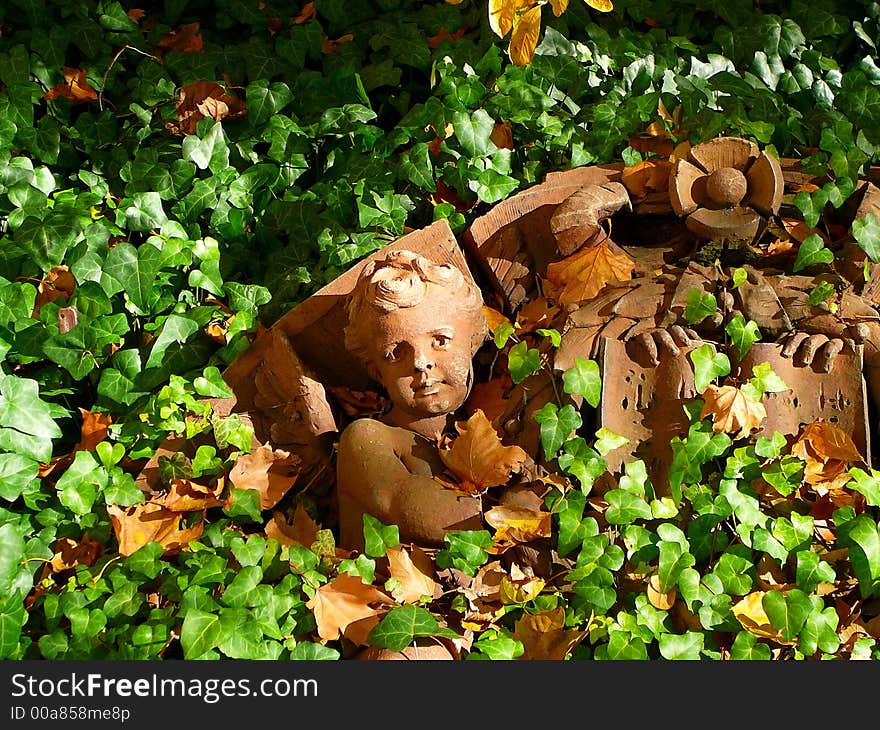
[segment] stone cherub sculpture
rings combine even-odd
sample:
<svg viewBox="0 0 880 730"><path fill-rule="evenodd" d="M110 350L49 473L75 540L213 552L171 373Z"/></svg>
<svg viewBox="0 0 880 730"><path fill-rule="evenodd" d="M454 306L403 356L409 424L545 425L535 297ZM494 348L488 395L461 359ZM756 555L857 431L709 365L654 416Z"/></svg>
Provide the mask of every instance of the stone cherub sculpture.
<svg viewBox="0 0 880 730"><path fill-rule="evenodd" d="M369 373L386 388L393 406L382 418L361 418L350 423L340 436L337 454L337 478L340 543L352 549L363 549L363 516L366 512L384 523L398 525L401 540L427 546L441 545L446 531L482 528L482 499L445 488L431 477L444 471L437 449L437 440L449 423L450 416L465 402L474 381L472 358L489 333L482 309L482 294L473 281L451 264L439 264L404 249L370 264L362 273L348 303L349 322L345 330L346 347L363 361Z"/></svg>

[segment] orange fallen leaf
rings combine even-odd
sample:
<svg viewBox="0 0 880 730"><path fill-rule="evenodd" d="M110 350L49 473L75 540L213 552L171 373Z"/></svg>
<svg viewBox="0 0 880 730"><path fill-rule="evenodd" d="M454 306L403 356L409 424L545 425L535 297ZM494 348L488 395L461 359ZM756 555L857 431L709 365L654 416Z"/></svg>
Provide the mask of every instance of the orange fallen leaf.
<svg viewBox="0 0 880 730"><path fill-rule="evenodd" d="M509 400L506 396L507 389L511 383L509 376L493 378L485 382L478 383L474 386L468 399L465 404L466 413L470 416L481 410L494 427L498 427L500 419L508 408Z"/></svg>
<svg viewBox="0 0 880 730"><path fill-rule="evenodd" d="M513 138L513 130L511 122L495 123L490 136L491 141L498 147L502 149L514 149Z"/></svg>
<svg viewBox="0 0 880 730"><path fill-rule="evenodd" d="M445 465L461 482L459 489L471 494L482 492L486 488L505 484L512 472L517 472L528 459L526 452L520 446L503 446L495 429L482 410L478 410L466 421L456 422L456 429L460 434L452 443L451 449L440 449L440 456Z"/></svg>
<svg viewBox="0 0 880 730"><path fill-rule="evenodd" d="M819 186L808 182L803 183L797 183L791 186L791 193L803 192L812 193L818 190Z"/></svg>
<svg viewBox="0 0 880 730"><path fill-rule="evenodd" d="M711 415L713 420L713 432L720 433L736 434L735 438L746 438L753 430L761 428L763 422L767 415L765 406L734 386L721 386L709 385L703 394L704 404L700 417L704 418Z"/></svg>
<svg viewBox="0 0 880 730"><path fill-rule="evenodd" d="M203 52L204 48L203 39L199 32L200 24L199 21L183 25L163 35L159 41L158 46L168 51L175 51L185 53Z"/></svg>
<svg viewBox="0 0 880 730"><path fill-rule="evenodd" d="M668 591L663 592L660 587L660 582L659 575L655 573L649 577L646 591L647 597L650 604L659 610L667 611L672 608L675 603L677 593L677 589L674 585Z"/></svg>
<svg viewBox="0 0 880 730"><path fill-rule="evenodd" d="M64 66L63 71L65 82L55 86L44 94L44 100L54 100L62 96L68 98L73 105L88 103L98 99L97 91L86 80L87 69L79 69Z"/></svg>
<svg viewBox="0 0 880 730"><path fill-rule="evenodd" d="M403 547L390 548L386 550L391 578L396 580L396 584L391 591L393 597L398 601L404 603L418 603L423 596L433 597L439 588L439 584L433 580L434 568L432 561L424 551L414 546L409 554Z"/></svg>
<svg viewBox="0 0 880 730"><path fill-rule="evenodd" d="M249 454L243 454L237 458L230 471L229 478L235 488L257 490L260 495L261 510L273 508L293 485L297 479L300 460L297 456L283 450L276 450L268 445L262 445Z"/></svg>
<svg viewBox="0 0 880 730"><path fill-rule="evenodd" d="M76 289L76 281L66 265L61 265L52 268L40 282L37 288L37 293L31 317L38 318L40 310L44 304L53 302L63 297L69 299Z"/></svg>
<svg viewBox="0 0 880 730"><path fill-rule="evenodd" d="M528 65L534 56L541 30L541 14L542 6L538 4L514 15L513 27L508 48L508 56L513 64L519 66Z"/></svg>
<svg viewBox="0 0 880 730"><path fill-rule="evenodd" d="M786 218L781 218L783 226L790 237L799 243L801 243L809 236L813 234L819 235L827 245L831 242L826 234L818 228L809 228L802 220Z"/></svg>
<svg viewBox="0 0 880 730"><path fill-rule="evenodd" d="M298 16L293 19L292 24L302 24L316 17L317 13L314 2L308 2L303 7Z"/></svg>
<svg viewBox="0 0 880 730"><path fill-rule="evenodd" d="M234 95L228 94L226 89L216 82L201 80L188 84L181 88L176 107L177 121L168 121L165 126L173 134L180 136L195 134L198 122L205 117L210 117L216 121L239 118L246 114L246 103Z"/></svg>
<svg viewBox="0 0 880 730"><path fill-rule="evenodd" d="M218 498L225 484L225 478L220 478L214 487L199 484L189 479L172 479L168 490L159 497L154 497L150 501L174 512L185 512L198 511L225 505L225 501Z"/></svg>
<svg viewBox="0 0 880 730"><path fill-rule="evenodd" d="M517 325L515 331L517 335L527 333L539 328L547 328L551 322L560 312L560 308L544 295L535 299L527 301L518 311L516 319Z"/></svg>
<svg viewBox="0 0 880 730"><path fill-rule="evenodd" d="M58 538L53 546L54 555L48 565L53 574L67 569L74 568L78 565L92 566L103 553L103 546L99 541L92 540L86 532L82 539L78 542L70 538Z"/></svg>
<svg viewBox="0 0 880 730"><path fill-rule="evenodd" d="M779 256L786 255L793 252L795 249L794 243L792 239L788 239L784 240L777 238L768 245L766 253L772 256Z"/></svg>
<svg viewBox="0 0 880 730"><path fill-rule="evenodd" d="M223 322L210 322L205 328L205 333L208 337L222 345L227 344L226 336L229 326L228 320Z"/></svg>
<svg viewBox="0 0 880 730"><path fill-rule="evenodd" d="M445 26L441 26L440 31L435 35L427 38L428 44L432 49L436 49L445 41L453 42L462 37L467 30L467 27L463 26L452 34L448 32Z"/></svg>
<svg viewBox="0 0 880 730"><path fill-rule="evenodd" d="M506 323L513 326L509 319L501 312L489 306L483 305L482 310L484 317L491 332L494 333L499 326Z"/></svg>
<svg viewBox="0 0 880 730"><path fill-rule="evenodd" d="M292 523L288 523L281 512L275 511L272 517L266 525L265 530L266 536L274 539L284 546L299 545L309 548L315 541L320 528L307 512L300 502L295 509Z"/></svg>
<svg viewBox="0 0 880 730"><path fill-rule="evenodd" d="M511 546L529 542L535 539L551 537L551 512L533 510L517 506L509 506L499 505L487 511L484 516L488 524L496 530L494 537L495 546L503 551Z"/></svg>
<svg viewBox="0 0 880 730"><path fill-rule="evenodd" d="M345 44L353 40L354 36L350 32L334 40L329 39L325 34L322 38L321 51L324 55L334 53Z"/></svg>
<svg viewBox="0 0 880 730"><path fill-rule="evenodd" d="M518 659L527 660L563 660L579 642L588 635L589 630L566 629L564 626L565 612L564 608L540 611L535 614L525 613L514 625L513 638L523 643L525 651Z"/></svg>
<svg viewBox="0 0 880 730"><path fill-rule="evenodd" d="M849 463L864 463L863 458L849 435L837 426L822 420L818 420L805 426L800 434L792 445L791 454L805 461L804 479L808 484L817 485L836 482L844 473Z"/></svg>
<svg viewBox="0 0 880 730"><path fill-rule="evenodd" d="M596 246L584 246L573 254L557 262L551 263L547 268L547 280L559 291L556 299L561 305L578 304L593 299L607 283L629 281L636 264L628 255L606 239Z"/></svg>
<svg viewBox="0 0 880 730"><path fill-rule="evenodd" d="M319 636L326 641L337 640L350 624L368 618L378 616L382 609L370 604L382 606L394 605L394 601L384 593L373 586L364 584L360 577L346 574L340 574L330 582L318 588L306 605L312 612L316 621Z"/></svg>
<svg viewBox="0 0 880 730"><path fill-rule="evenodd" d="M85 451L90 451L107 437L109 427L112 423L112 419L108 414L96 412L92 412L79 408L83 420L81 428L81 439L74 448L74 451L82 450Z"/></svg>
<svg viewBox="0 0 880 730"><path fill-rule="evenodd" d="M205 522L200 522L190 527L180 528L182 513L171 511L159 505L147 502L126 508L115 505L108 505L107 509L119 546L119 553L124 556L130 555L153 540L163 546L165 555L173 555L184 549L189 542L201 536Z"/></svg>
<svg viewBox="0 0 880 730"><path fill-rule="evenodd" d="M634 165L623 169L620 180L631 194L634 202L638 202L646 198L652 192L667 192L672 165L668 160L645 160Z"/></svg>
<svg viewBox="0 0 880 730"><path fill-rule="evenodd" d="M127 10L126 14L133 23L138 24L145 17L146 13L143 9L135 8Z"/></svg>

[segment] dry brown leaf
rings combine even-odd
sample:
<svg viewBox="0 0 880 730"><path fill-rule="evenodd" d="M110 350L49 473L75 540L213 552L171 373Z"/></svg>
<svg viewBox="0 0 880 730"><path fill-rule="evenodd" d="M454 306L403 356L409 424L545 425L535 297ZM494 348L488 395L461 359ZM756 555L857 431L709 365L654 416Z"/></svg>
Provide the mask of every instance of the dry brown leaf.
<svg viewBox="0 0 880 730"><path fill-rule="evenodd" d="M831 243L828 236L824 232L817 228L809 228L802 220L786 218L781 218L783 227L791 238L801 244L808 236L815 234L819 235L826 245Z"/></svg>
<svg viewBox="0 0 880 730"><path fill-rule="evenodd" d="M669 591L665 592L661 591L659 575L655 573L651 575L648 581L646 593L649 603L657 609L666 611L672 608L675 603L677 594L677 589L674 585Z"/></svg>
<svg viewBox="0 0 880 730"><path fill-rule="evenodd" d="M74 448L74 451L82 450L87 451L94 449L96 445L104 440L108 433L108 428L112 424L112 420L109 415L104 413L92 412L79 408L83 420L81 428L81 439Z"/></svg>
<svg viewBox="0 0 880 730"><path fill-rule="evenodd" d="M298 16L293 19L292 24L302 24L316 17L317 11L313 2L308 2L303 7Z"/></svg>
<svg viewBox="0 0 880 730"><path fill-rule="evenodd" d="M297 478L301 459L284 450L276 450L267 444L259 447L249 454L243 454L237 458L231 469L229 477L234 487L238 489L252 489L258 491L260 495L261 510L273 508L293 485Z"/></svg>
<svg viewBox="0 0 880 730"><path fill-rule="evenodd" d="M61 265L52 268L40 282L37 288L37 293L31 317L38 318L40 310L44 304L50 303L62 297L69 299L76 288L76 281L66 265Z"/></svg>
<svg viewBox="0 0 880 730"><path fill-rule="evenodd" d="M192 23L183 25L163 35L159 41L158 46L168 51L175 51L185 53L202 52L204 49L202 36L199 34L200 22L194 22Z"/></svg>
<svg viewBox="0 0 880 730"><path fill-rule="evenodd" d="M322 38L321 52L325 55L335 53L340 47L354 39L353 34L349 33L334 40L329 39L325 34Z"/></svg>
<svg viewBox="0 0 880 730"><path fill-rule="evenodd" d="M538 4L521 13L517 13L514 18L513 27L508 49L508 54L513 64L519 66L525 66L532 60L539 39L541 28L541 14L542 6Z"/></svg>
<svg viewBox="0 0 880 730"><path fill-rule="evenodd" d="M598 246L585 246L573 254L547 267L547 280L558 290L557 301L562 305L579 304L593 299L607 283L629 281L636 265L629 255L607 240L603 240Z"/></svg>
<svg viewBox="0 0 880 730"><path fill-rule="evenodd" d="M265 527L266 536L274 539L284 546L299 545L309 548L316 541L319 526L310 516L301 503L298 503L294 514L292 523L288 523L281 511L275 511Z"/></svg>
<svg viewBox="0 0 880 730"><path fill-rule="evenodd" d="M239 118L246 114L246 103L234 95L228 94L226 89L216 82L201 80L188 84L181 88L176 106L177 122L170 121L166 122L166 128L173 134L180 136L195 134L198 122L205 117L211 117L216 121Z"/></svg>
<svg viewBox="0 0 880 730"><path fill-rule="evenodd" d="M711 415L713 420L713 432L720 433L736 434L733 438L746 438L754 429L760 429L767 415L765 406L734 386L721 386L709 385L703 393L704 404L701 414L701 418Z"/></svg>
<svg viewBox="0 0 880 730"><path fill-rule="evenodd" d="M157 504L173 512L186 512L199 511L215 507L225 506L226 501L219 498L225 484L225 478L221 477L214 487L199 484L189 479L172 479L168 490L161 495L150 499L152 503Z"/></svg>
<svg viewBox="0 0 880 730"><path fill-rule="evenodd" d="M473 388L465 404L465 410L468 415L472 415L480 409L496 429L500 424L500 420L508 408L509 401L506 397L507 389L511 382L508 376L493 378L485 382L476 383Z"/></svg>
<svg viewBox="0 0 880 730"><path fill-rule="evenodd" d="M772 639L778 643L787 644L794 643L784 641L777 631L772 625L764 610L762 602L765 591L753 591L731 607L732 612L743 628L758 637Z"/></svg>
<svg viewBox="0 0 880 730"><path fill-rule="evenodd" d="M58 538L53 547L54 555L48 565L51 572L56 573L67 569L74 568L78 565L92 566L103 553L103 546L99 541L92 540L86 532L79 543L71 538Z"/></svg>
<svg viewBox="0 0 880 730"><path fill-rule="evenodd" d="M478 410L466 421L456 422L456 429L460 434L453 442L450 449L440 449L440 455L445 465L461 482L459 489L470 494L477 494L490 487L498 486L505 483L512 472L517 472L528 459L527 453L520 446L503 446L495 429L482 410Z"/></svg>
<svg viewBox="0 0 880 730"><path fill-rule="evenodd" d="M565 612L564 607L551 610L540 611L535 614L526 613L514 624L513 639L523 642L525 653L519 658L523 660L562 660L589 632L589 628L582 630L564 628Z"/></svg>
<svg viewBox="0 0 880 730"><path fill-rule="evenodd" d="M779 256L786 255L793 252L795 249L794 243L792 239L786 239L784 240L778 238L768 244L766 253L771 256Z"/></svg>
<svg viewBox="0 0 880 730"><path fill-rule="evenodd" d="M147 13L142 9L136 8L132 8L125 13L134 24L139 24L140 20L144 18Z"/></svg>
<svg viewBox="0 0 880 730"><path fill-rule="evenodd" d="M496 530L494 537L495 547L502 551L514 545L530 542L535 539L551 537L551 512L533 510L517 506L509 506L499 505L487 511L484 516L487 523Z"/></svg>
<svg viewBox="0 0 880 730"><path fill-rule="evenodd" d="M489 306L483 305L482 310L484 317L491 332L494 333L499 326L505 323L513 326L509 319L501 312Z"/></svg>
<svg viewBox="0 0 880 730"><path fill-rule="evenodd" d="M386 550L391 578L396 579L397 584L391 592L394 599L402 603L418 603L423 596L433 597L440 587L433 579L434 569L432 561L424 551L414 546L409 554L403 547L390 548Z"/></svg>
<svg viewBox="0 0 880 730"><path fill-rule="evenodd" d="M622 170L621 181L633 198L633 202L638 202L645 199L650 193L667 191L672 168L672 164L667 160L645 160Z"/></svg>
<svg viewBox="0 0 880 730"><path fill-rule="evenodd" d="M445 26L441 26L440 31L435 35L427 38L428 44L432 49L436 49L445 41L453 42L461 38L467 30L467 26L463 26L453 33L451 34L446 30Z"/></svg>
<svg viewBox="0 0 880 730"><path fill-rule="evenodd" d="M504 149L514 149L512 125L509 121L502 123L496 123L490 136L491 141L499 148Z"/></svg>
<svg viewBox="0 0 880 730"><path fill-rule="evenodd" d="M221 345L227 344L226 334L229 328L229 321L222 322L210 322L205 328L205 334L210 338Z"/></svg>
<svg viewBox="0 0 880 730"><path fill-rule="evenodd" d="M839 488L850 479L845 473L849 463L863 463L863 458L849 435L837 426L822 420L818 420L805 426L791 447L791 454L805 461L804 480L813 486L824 485L826 489Z"/></svg>
<svg viewBox="0 0 880 730"><path fill-rule="evenodd" d="M69 98L73 105L88 103L97 100L98 96L97 92L86 80L87 69L79 69L64 66L63 71L65 82L57 85L47 91L43 98L47 100L54 100L61 96Z"/></svg>
<svg viewBox="0 0 880 730"><path fill-rule="evenodd" d="M559 314L560 308L545 296L527 301L517 312L515 333L518 335L534 331L539 328L547 328L555 317Z"/></svg>
<svg viewBox="0 0 880 730"><path fill-rule="evenodd" d="M337 640L350 624L365 619L377 616L383 610L370 604L384 606L393 605L394 601L374 586L364 584L360 577L346 574L340 574L330 582L318 588L314 595L306 604L313 614L316 621L319 636L326 641Z"/></svg>
<svg viewBox="0 0 880 730"><path fill-rule="evenodd" d="M108 504L107 509L119 546L119 553L124 556L130 555L153 540L163 546L165 556L178 553L192 540L196 539L203 533L204 521L187 528L180 528L182 514L164 508L159 505L147 502L126 508Z"/></svg>
<svg viewBox="0 0 880 730"><path fill-rule="evenodd" d="M78 323L78 309L74 306L59 308L56 315L60 334L66 334L76 327Z"/></svg>

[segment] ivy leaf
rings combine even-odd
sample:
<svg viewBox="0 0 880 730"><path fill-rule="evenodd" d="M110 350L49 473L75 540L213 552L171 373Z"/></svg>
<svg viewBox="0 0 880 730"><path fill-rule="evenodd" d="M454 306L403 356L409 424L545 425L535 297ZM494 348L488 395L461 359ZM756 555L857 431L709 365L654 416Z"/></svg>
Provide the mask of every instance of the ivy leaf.
<svg viewBox="0 0 880 730"><path fill-rule="evenodd" d="M659 638L659 650L664 659L671 660L699 660L703 650L705 637L702 632L688 631L683 634L662 633Z"/></svg>
<svg viewBox="0 0 880 730"><path fill-rule="evenodd" d="M454 567L469 575L475 575L477 569L488 561L489 555L487 551L493 547L494 542L490 534L486 529L477 531L467 531L449 532L443 537L446 547L438 552L436 556L437 566L442 569Z"/></svg>
<svg viewBox="0 0 880 730"><path fill-rule="evenodd" d="M799 208L803 215L805 224L809 230L816 227L828 202L828 193L825 189L814 190L812 194L805 191L801 191L797 193L794 199L794 204Z"/></svg>
<svg viewBox="0 0 880 730"><path fill-rule="evenodd" d="M659 544L659 558L658 575L661 592L667 593L675 586L684 570L693 566L695 562L695 557L678 542L673 542L662 539Z"/></svg>
<svg viewBox="0 0 880 730"><path fill-rule="evenodd" d="M61 503L77 515L87 515L91 511L98 492L107 485L109 478L105 469L95 458L90 451L77 451L74 460L57 482L55 487L58 492Z"/></svg>
<svg viewBox="0 0 880 730"><path fill-rule="evenodd" d="M199 657L220 644L224 639L225 632L219 615L195 609L191 609L186 612L181 631L181 644L185 658L192 659Z"/></svg>
<svg viewBox="0 0 880 730"><path fill-rule="evenodd" d="M560 409L555 403L549 402L542 407L534 416L535 421L540 425L541 442L545 457L548 461L553 459L559 449L573 431L582 426L582 420L579 414L573 406L569 404Z"/></svg>
<svg viewBox="0 0 880 730"><path fill-rule="evenodd" d="M574 361L574 366L566 370L563 375L564 391L569 394L582 396L593 408L597 407L600 401L602 383L598 365L595 361L576 357Z"/></svg>
<svg viewBox="0 0 880 730"><path fill-rule="evenodd" d="M731 343L736 350L738 359L742 360L750 348L753 343L761 339L761 335L757 323L752 320L746 321L743 315L739 314L729 321L725 327L725 332L731 337Z"/></svg>
<svg viewBox="0 0 880 730"><path fill-rule="evenodd" d="M564 472L577 478L580 483L583 494L589 494L595 479L608 470L608 463L599 453L587 445L586 441L580 437L575 437L563 443L563 452L557 456L557 461L560 467Z"/></svg>
<svg viewBox="0 0 880 730"><path fill-rule="evenodd" d="M424 608L411 605L392 608L370 632L366 641L371 645L395 651L401 651L409 645L418 637L432 637L459 638L457 634L450 629L440 626L436 618Z"/></svg>
<svg viewBox="0 0 880 730"><path fill-rule="evenodd" d="M798 272L815 264L822 263L831 263L834 259L834 254L830 249L826 248L823 239L817 234L810 234L799 246L796 258L793 267L793 272Z"/></svg>
<svg viewBox="0 0 880 730"><path fill-rule="evenodd" d="M809 549L804 549L796 552L796 584L804 591L808 593L814 592L818 585L823 582L833 583L836 579L835 569L828 563L820 559L819 555Z"/></svg>
<svg viewBox="0 0 880 730"><path fill-rule="evenodd" d="M689 352L689 357L694 365L694 381L697 392L701 393L708 387L709 383L717 377L722 377L730 373L731 368L729 359L725 353L716 353L711 345L705 344Z"/></svg>
<svg viewBox="0 0 880 730"><path fill-rule="evenodd" d="M587 537L598 535L598 524L593 517L582 518L586 503L586 496L583 492L571 491L556 505L554 510L558 518L557 550L560 557L565 557L574 549L582 544Z"/></svg>
<svg viewBox="0 0 880 730"><path fill-rule="evenodd" d="M164 352L174 343L183 344L200 329L196 322L186 317L171 314L164 321L161 331L154 341L148 358L144 368L158 367L162 365Z"/></svg>
<svg viewBox="0 0 880 730"><path fill-rule="evenodd" d="M862 494L865 498L868 505L873 506L880 506L880 472L873 469L870 470L870 474L858 467L854 467L849 470L848 474L852 477L852 481L846 485L847 488L854 490Z"/></svg>
<svg viewBox="0 0 880 730"><path fill-rule="evenodd" d="M137 249L126 241L116 245L108 255L104 267L104 273L117 282L139 313L145 315L150 311L149 303L160 267L160 254L153 245L144 245Z"/></svg>
<svg viewBox="0 0 880 730"><path fill-rule="evenodd" d="M710 293L704 293L697 289L692 289L688 292L686 300L685 317L689 324L695 324L710 316L714 315L717 310L717 301L714 295Z"/></svg>
<svg viewBox="0 0 880 730"><path fill-rule="evenodd" d="M24 606L24 602L19 595L10 595L0 600L0 659L12 659L18 647L21 634L21 630L27 619L28 614Z"/></svg>
<svg viewBox="0 0 880 730"><path fill-rule="evenodd" d="M752 390L748 393L756 400L760 400L764 393L782 392L790 389L788 385L773 371L769 362L765 361L753 367L751 380L741 388L745 391L749 386Z"/></svg>
<svg viewBox="0 0 880 730"><path fill-rule="evenodd" d="M863 598L868 598L876 593L880 584L880 537L877 525L867 514L862 514L838 527L839 537L839 542L844 546L849 548L849 555L855 575L859 583L860 592Z"/></svg>
<svg viewBox="0 0 880 730"><path fill-rule="evenodd" d="M51 439L62 437L61 430L52 418L52 412L48 404L40 399L38 383L34 380L8 375L0 377L0 448L27 456L47 464L50 460L52 453Z"/></svg>
<svg viewBox="0 0 880 730"><path fill-rule="evenodd" d="M36 479L39 471L39 462L25 455L14 453L0 453L0 497L9 501L13 501L19 497L24 489Z"/></svg>
<svg viewBox="0 0 880 730"><path fill-rule="evenodd" d="M771 649L766 643L759 643L757 637L747 631L740 631L737 635L731 647L730 654L732 660L750 660L765 661L771 659Z"/></svg>
<svg viewBox="0 0 880 730"><path fill-rule="evenodd" d="M814 596L814 609L808 616L804 626L798 637L798 648L806 656L812 656L819 650L829 654L835 653L839 648L841 643L837 631L839 620L837 612L833 606L823 608L821 598Z"/></svg>
<svg viewBox="0 0 880 730"><path fill-rule="evenodd" d="M293 95L287 84L280 82L271 83L263 78L249 84L246 91L247 111L254 125L260 125L266 122L271 117L279 112L293 100Z"/></svg>
<svg viewBox="0 0 880 730"><path fill-rule="evenodd" d="M541 369L541 359L539 350L528 347L526 341L521 341L512 347L508 353L508 369L514 383L518 384Z"/></svg>
<svg viewBox="0 0 880 730"><path fill-rule="evenodd" d="M602 427L596 431L595 449L603 456L605 456L616 449L621 447L629 443L629 439L612 431L606 427Z"/></svg>
<svg viewBox="0 0 880 730"><path fill-rule="evenodd" d="M812 606L808 595L802 591L796 588L784 593L777 590L770 590L762 597L762 605L773 627L778 630L785 641L792 641L797 637L812 610Z"/></svg>
<svg viewBox="0 0 880 730"><path fill-rule="evenodd" d="M826 281L822 281L815 287L811 291L808 298L808 304L811 306L818 306L835 295L836 291L834 285Z"/></svg>
<svg viewBox="0 0 880 730"><path fill-rule="evenodd" d="M406 179L427 191L433 191L436 186L433 173L433 165L430 158L428 143L418 143L401 155L400 160L400 172Z"/></svg>
<svg viewBox="0 0 880 730"><path fill-rule="evenodd" d="M481 172L476 179L468 181L468 187L477 194L481 201L491 204L499 201L505 198L519 186L519 182L516 178L500 173L493 169L488 169Z"/></svg>
<svg viewBox="0 0 880 730"><path fill-rule="evenodd" d="M19 570L19 565L24 555L25 546L22 536L14 524L8 522L0 526L0 587L6 596L10 595L10 588Z"/></svg>
<svg viewBox="0 0 880 730"><path fill-rule="evenodd" d="M490 139L495 123L491 116L484 109L478 109L472 114L462 111L455 112L452 117L452 123L455 135L461 146L470 158L484 157L496 148Z"/></svg>
<svg viewBox="0 0 880 730"><path fill-rule="evenodd" d="M393 548L399 545L399 528L395 525L386 525L371 515L364 513L363 518L363 527L365 543L365 554L370 557L376 558L384 556L388 548Z"/></svg>
<svg viewBox="0 0 880 730"><path fill-rule="evenodd" d="M653 514L650 507L643 497L633 494L625 489L613 489L606 493L604 497L609 506L605 512L605 518L611 524L627 525L640 518L644 520L652 520Z"/></svg>
<svg viewBox="0 0 880 730"><path fill-rule="evenodd" d="M852 233L857 242L871 260L876 263L880 262L880 223L873 212L868 212L863 218L853 221L851 228Z"/></svg>

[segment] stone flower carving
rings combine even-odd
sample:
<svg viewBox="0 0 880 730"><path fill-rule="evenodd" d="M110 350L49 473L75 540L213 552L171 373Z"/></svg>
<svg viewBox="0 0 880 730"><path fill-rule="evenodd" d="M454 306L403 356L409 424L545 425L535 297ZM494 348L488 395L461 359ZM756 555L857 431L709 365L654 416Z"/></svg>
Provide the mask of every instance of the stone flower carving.
<svg viewBox="0 0 880 730"><path fill-rule="evenodd" d="M761 150L751 141L736 137L714 139L694 146L690 151L687 159L678 159L673 168L670 180L670 198L673 209L678 216L686 216L686 227L702 239L734 238L750 240L755 237L764 218L778 213L782 198L784 184L781 167L775 157Z"/></svg>

